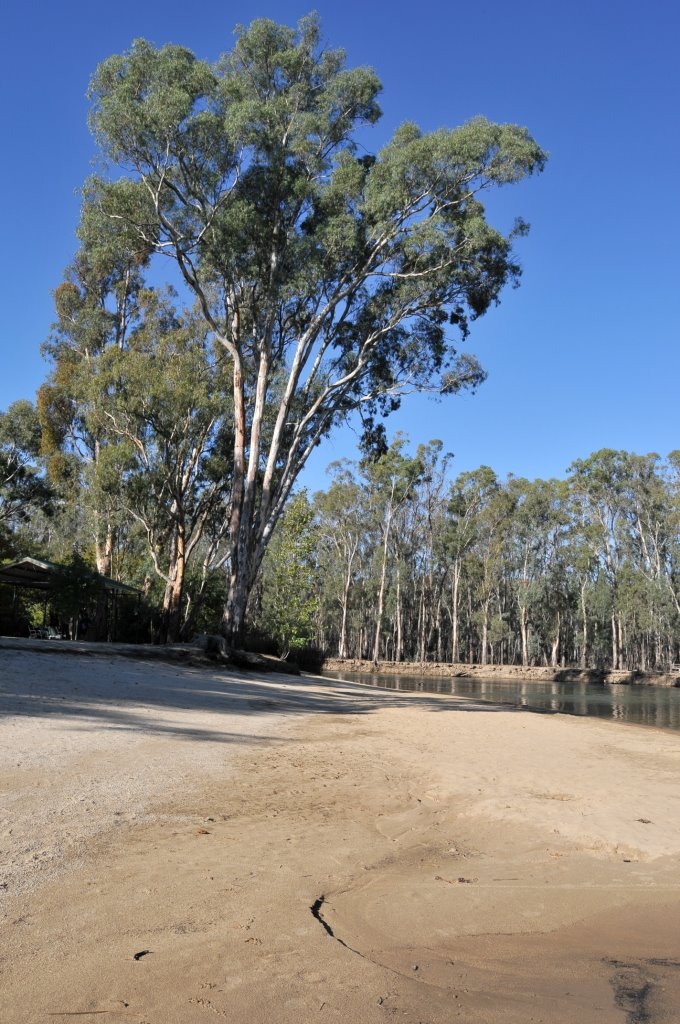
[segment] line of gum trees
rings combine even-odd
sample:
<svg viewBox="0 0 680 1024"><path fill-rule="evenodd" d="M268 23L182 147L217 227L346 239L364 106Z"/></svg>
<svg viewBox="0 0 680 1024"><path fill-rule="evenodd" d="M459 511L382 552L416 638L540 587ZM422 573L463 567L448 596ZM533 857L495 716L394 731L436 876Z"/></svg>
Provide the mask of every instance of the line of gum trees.
<svg viewBox="0 0 680 1024"><path fill-rule="evenodd" d="M472 321L498 301L504 286L518 283L520 272L512 242L527 229L520 219L505 234L488 224L483 199L488 190L518 182L542 170L546 156L524 128L476 118L460 127L425 133L409 122L373 154L363 146L379 116L380 83L371 68L346 68L344 51L323 47L318 19L309 15L294 30L263 18L237 30L235 47L211 66L180 45L154 46L143 40L99 65L90 86L91 126L106 170L84 185L78 252L55 296L57 320L45 348L52 370L37 399L40 451L58 500L58 516L33 517L35 547L52 550L84 545L100 571L139 579L144 566L145 589L162 589L163 633L169 640L190 630L222 571L221 610L216 622L230 642L241 642L268 544L311 452L339 423L359 418L366 444L377 453L386 446L381 418L397 408L403 396L418 390L450 395L479 384L485 375L473 357L457 350ZM386 569L380 614L386 613ZM393 526L386 524L386 558ZM395 516L402 497L395 491Z"/></svg>
<svg viewBox="0 0 680 1024"><path fill-rule="evenodd" d="M404 438L397 438L384 458L334 466L332 484L312 501L318 600L315 623L316 643L333 654L377 660L438 661L536 665L660 669L680 660L680 453L639 455L605 449L572 464L564 480L500 479L486 466L449 480L449 458L438 441L419 447L414 458L405 453Z"/></svg>

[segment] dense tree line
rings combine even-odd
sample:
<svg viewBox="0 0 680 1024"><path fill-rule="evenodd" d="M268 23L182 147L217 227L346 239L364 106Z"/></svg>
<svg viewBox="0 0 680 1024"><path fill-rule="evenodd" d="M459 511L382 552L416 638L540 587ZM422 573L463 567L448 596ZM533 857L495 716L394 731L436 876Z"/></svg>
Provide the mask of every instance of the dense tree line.
<svg viewBox="0 0 680 1024"><path fill-rule="evenodd" d="M397 439L383 459L334 466L331 487L314 497L318 600L315 637L318 645L338 656L394 660L657 669L679 660L680 624L680 453L639 455L605 449L572 464L564 480L499 479L488 466L448 479L450 464L438 441L420 447L414 457L405 454L404 439Z"/></svg>
<svg viewBox="0 0 680 1024"><path fill-rule="evenodd" d="M680 661L680 453L639 455L606 449L573 463L564 480L499 479L489 466L453 476L451 459L437 440L408 453L406 439L398 436L384 454L332 465L330 487L311 498L302 490L291 500L267 550L251 594L247 624L249 636L283 654L312 645L342 658L655 669ZM140 640L188 638L196 631L215 630L221 617L225 586L228 456L230 421L221 363L193 321L177 314L168 296L139 293L144 310L122 349L107 334L91 347L86 373L76 373L71 363L75 341L62 323L49 339L55 368L39 394L36 408L22 400L0 415L0 558L31 554L60 563L86 565L141 586L148 615ZM172 373L162 358L168 345L174 352ZM71 293L71 328L75 322L76 292ZM0 593L0 615L8 601Z"/></svg>

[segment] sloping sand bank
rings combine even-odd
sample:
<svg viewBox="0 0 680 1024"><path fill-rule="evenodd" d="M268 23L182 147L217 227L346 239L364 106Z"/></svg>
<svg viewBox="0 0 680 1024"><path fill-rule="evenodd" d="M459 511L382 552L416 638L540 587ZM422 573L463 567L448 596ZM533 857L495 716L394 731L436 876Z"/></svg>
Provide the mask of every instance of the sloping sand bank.
<svg viewBox="0 0 680 1024"><path fill-rule="evenodd" d="M670 732L494 707L463 699L391 692L309 678L251 676L116 660L0 651L1 929L0 1019L5 1024L106 1020L148 1024L354 1022L558 1024L674 1022L680 1019L680 736Z"/></svg>

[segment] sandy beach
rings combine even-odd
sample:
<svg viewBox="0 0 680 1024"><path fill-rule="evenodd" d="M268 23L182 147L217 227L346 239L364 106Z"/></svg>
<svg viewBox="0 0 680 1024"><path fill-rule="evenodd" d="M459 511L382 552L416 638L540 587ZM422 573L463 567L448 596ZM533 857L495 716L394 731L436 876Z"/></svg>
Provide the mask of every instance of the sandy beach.
<svg viewBox="0 0 680 1024"><path fill-rule="evenodd" d="M142 1024L365 1022L500 1024L662 1024L680 1019L680 733L487 705L463 698L388 691L310 677L266 676L110 658L0 649L0 1020L5 1024L108 1020Z"/></svg>

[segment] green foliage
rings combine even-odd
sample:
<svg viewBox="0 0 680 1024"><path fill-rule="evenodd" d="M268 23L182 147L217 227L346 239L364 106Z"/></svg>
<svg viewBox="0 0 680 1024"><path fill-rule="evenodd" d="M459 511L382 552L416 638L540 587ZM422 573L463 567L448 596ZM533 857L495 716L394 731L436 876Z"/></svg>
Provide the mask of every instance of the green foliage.
<svg viewBox="0 0 680 1024"><path fill-rule="evenodd" d="M93 199L97 189L90 185L79 232L83 244L63 285L54 293L58 319L44 351L53 359L54 371L38 395L43 449L51 478L64 495L64 504L79 504L86 512L83 528L91 536L80 540L81 551L90 548L100 572L112 574L114 547L129 547L131 537L146 546L147 559L135 578L143 578L148 571L162 579L166 589L162 599L168 635L180 633L185 571L206 537L217 542L228 520L224 505L229 486L230 401L224 363L206 337L205 321L190 311L177 309L173 291L146 288L142 272L145 255L135 252L119 223L104 217Z"/></svg>
<svg viewBox="0 0 680 1024"><path fill-rule="evenodd" d="M40 427L35 408L26 400L15 401L5 412L0 412L0 534L10 528L15 529L23 521L27 520L34 511L41 510L48 514L51 510L52 491L40 471L38 460L40 445Z"/></svg>
<svg viewBox="0 0 680 1024"><path fill-rule="evenodd" d="M161 564L173 530L180 527L189 539L194 526L212 514L229 483L228 444L231 436L223 368L213 355L200 322L193 315L178 316L170 298L149 290L140 293L140 327L131 333L126 348L109 347L98 359L92 379L94 394L92 421L108 443L101 449L98 470L100 485L109 492L118 491L122 505L145 526Z"/></svg>
<svg viewBox="0 0 680 1024"><path fill-rule="evenodd" d="M260 625L264 632L276 640L281 657L286 657L288 653L303 649L308 643L313 633L313 626L319 603L317 590L318 578L315 556L316 537L314 526L314 513L304 490L292 498L267 551L262 567L262 591Z"/></svg>

